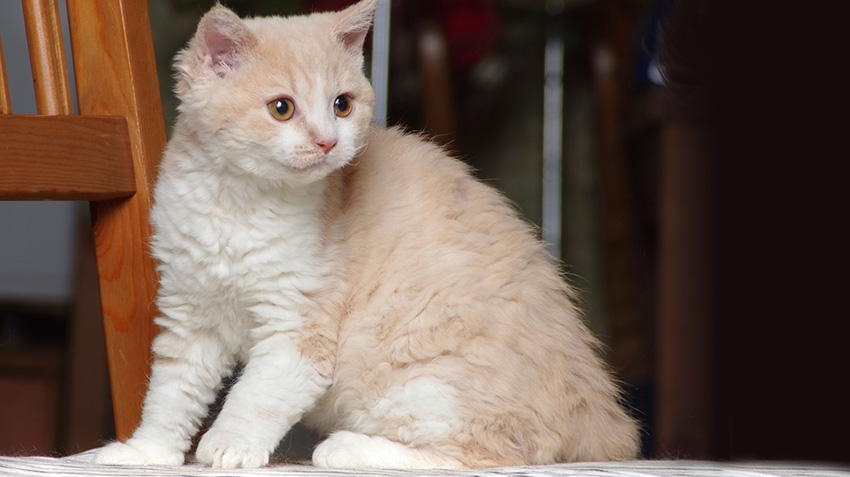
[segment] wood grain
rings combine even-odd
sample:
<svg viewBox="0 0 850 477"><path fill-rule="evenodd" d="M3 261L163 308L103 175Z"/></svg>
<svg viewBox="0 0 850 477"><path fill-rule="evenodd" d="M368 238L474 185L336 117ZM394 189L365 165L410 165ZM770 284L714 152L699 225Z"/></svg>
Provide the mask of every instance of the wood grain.
<svg viewBox="0 0 850 477"><path fill-rule="evenodd" d="M22 4L35 91L38 114L72 114L72 104L66 60L57 0L24 0Z"/></svg>
<svg viewBox="0 0 850 477"><path fill-rule="evenodd" d="M9 94L5 63L3 52L2 37L0 37L0 114L7 114L11 113L11 103Z"/></svg>
<svg viewBox="0 0 850 477"><path fill-rule="evenodd" d="M150 191L166 140L149 17L146 0L113 0L107 1L67 0L79 106L81 115L119 115L127 118L137 193L129 198L92 202L92 216L113 401L117 438L128 438L141 419L141 406L147 387L152 339L157 329L151 320L156 313L155 301L157 283L154 263L148 248L151 230L148 216L151 203Z"/></svg>
<svg viewBox="0 0 850 477"><path fill-rule="evenodd" d="M0 115L0 200L93 200L131 196L136 190L128 128L124 117L38 116Z"/></svg>
<svg viewBox="0 0 850 477"><path fill-rule="evenodd" d="M22 0L39 114L57 117L33 117L4 114L0 126L0 168L0 199L91 199L92 218L117 437L127 439L140 420L142 400L146 392L154 324L156 287L155 265L148 249L151 230L148 213L151 204L150 191L166 140L152 38L146 0L66 0L76 78L80 118L69 117L72 107L57 0ZM4 78L0 94L0 112L10 113Z"/></svg>

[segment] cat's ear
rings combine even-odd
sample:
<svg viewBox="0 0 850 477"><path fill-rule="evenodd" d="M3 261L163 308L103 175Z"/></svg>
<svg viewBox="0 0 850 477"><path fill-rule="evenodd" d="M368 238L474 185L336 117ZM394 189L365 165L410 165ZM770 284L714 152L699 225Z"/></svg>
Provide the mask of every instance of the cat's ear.
<svg viewBox="0 0 850 477"><path fill-rule="evenodd" d="M339 41L341 41L352 56L362 57L364 41L371 27L378 2L378 0L362 0L357 3L338 13L335 28L335 33Z"/></svg>
<svg viewBox="0 0 850 477"><path fill-rule="evenodd" d="M220 4L216 4L213 8L204 15L200 21L191 47L202 68L207 68L220 77L225 77L239 69L241 63L249 59L258 42L257 38L247 25L233 12Z"/></svg>

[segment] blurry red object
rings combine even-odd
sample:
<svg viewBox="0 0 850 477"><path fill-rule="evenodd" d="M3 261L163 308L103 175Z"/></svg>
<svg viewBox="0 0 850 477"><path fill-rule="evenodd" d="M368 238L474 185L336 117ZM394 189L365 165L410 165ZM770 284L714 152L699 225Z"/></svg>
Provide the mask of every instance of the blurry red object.
<svg viewBox="0 0 850 477"><path fill-rule="evenodd" d="M441 0L439 5L437 13L449 47L449 52L453 65L459 68L467 68L474 65L486 57L496 44L500 33L501 21L497 9L487 0Z"/></svg>

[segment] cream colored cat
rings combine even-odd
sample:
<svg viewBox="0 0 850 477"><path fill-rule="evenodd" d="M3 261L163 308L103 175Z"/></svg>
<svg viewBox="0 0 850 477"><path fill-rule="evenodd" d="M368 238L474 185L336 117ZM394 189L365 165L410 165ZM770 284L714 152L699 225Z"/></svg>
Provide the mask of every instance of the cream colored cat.
<svg viewBox="0 0 850 477"><path fill-rule="evenodd" d="M370 125L375 95L363 73L363 44L377 0L364 0L343 11L298 17L241 19L221 5L204 15L189 46L177 56L179 118L161 164L151 216L154 229L152 249L159 264L159 333L153 344L155 359L140 426L129 440L104 447L95 459L104 464L181 464L223 381L239 363L245 366L213 425L200 439L195 456L200 463L223 468L263 466L291 426L300 420L328 436L314 451L313 464L324 467L459 468L634 458L638 451L638 429L619 403L619 393L596 353L597 344L580 319L571 290L533 231L498 192L474 179L468 167L419 137Z"/></svg>

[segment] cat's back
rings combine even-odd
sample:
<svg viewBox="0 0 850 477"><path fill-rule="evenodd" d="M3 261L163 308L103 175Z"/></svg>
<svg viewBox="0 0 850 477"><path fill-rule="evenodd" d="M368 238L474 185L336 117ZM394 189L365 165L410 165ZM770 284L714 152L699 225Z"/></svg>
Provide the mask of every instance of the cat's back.
<svg viewBox="0 0 850 477"><path fill-rule="evenodd" d="M522 218L510 202L496 189L478 180L468 165L446 153L442 148L421 136L393 128L372 127L369 134L368 146L343 172L342 222L351 260L350 281L354 290L379 288L388 293L402 293L412 297L428 297L432 294L447 295L446 290L454 290L453 294L477 301L481 308L496 306L488 298L534 300L536 294L545 294L539 299L557 302L559 313L573 316L576 312L569 299L572 293L531 224ZM370 294L354 294L352 302L360 300L368 307L387 302ZM558 320L554 327L572 327L577 320ZM504 316L505 323L525 317ZM499 316L490 315L492 323L499 322Z"/></svg>
<svg viewBox="0 0 850 477"><path fill-rule="evenodd" d="M356 201L376 201L390 206L385 199L391 197L397 200L415 197L419 200L442 202L455 198L439 194L431 195L441 190L456 188L463 182L464 186L471 178L471 169L462 162L448 155L443 149L420 134L406 132L398 127L388 128L373 126L369 130L366 149L354 158L344 171L347 190L350 198Z"/></svg>
<svg viewBox="0 0 850 477"><path fill-rule="evenodd" d="M493 296L493 289L503 293L529 293L536 290L547 290L567 308L570 315L574 311L567 297L571 292L538 237L534 226L522 218L510 202L496 189L478 180L468 165L446 153L441 147L419 135L406 133L399 129L374 127L369 131L368 146L344 171L343 220L352 263L350 279L353 285L363 287L388 281L420 291L429 287L461 287L457 292L469 296Z"/></svg>
<svg viewBox="0 0 850 477"><path fill-rule="evenodd" d="M433 424L432 430L450 426L452 439L475 441L486 433L490 421L515 429L528 444L519 454L496 443L477 458L490 464L627 457L634 451L635 429L616 404L616 393L594 353L595 341L583 324L572 299L574 295L534 230L497 190L475 179L470 168L425 139L395 129L371 128L367 148L338 175L340 208L337 223L349 258L348 295L339 333L339 347L333 386L316 414L327 426L397 437L407 432L422 437L405 419ZM440 411L429 418L403 406L391 411L402 417L374 420L374 416L387 413L386 402L369 396L391 396L412 394ZM599 435L599 440L580 452L575 438L586 432ZM575 412L575 406L585 400L599 402L591 417ZM614 423L598 433L594 427L609 421ZM548 423L539 428L538 418Z"/></svg>
<svg viewBox="0 0 850 477"><path fill-rule="evenodd" d="M476 242L482 239L476 233L497 234L504 239L509 235L529 246L537 253L540 243L535 237L533 227L519 216L513 206L498 191L476 179L472 168L462 161L450 155L441 147L419 134L408 133L398 128L386 128L374 126L369 131L366 149L351 162L344 171L345 206L351 219L373 230L376 226L408 230L415 229L431 238L430 243L460 240ZM363 214L371 218L368 222L361 221Z"/></svg>

